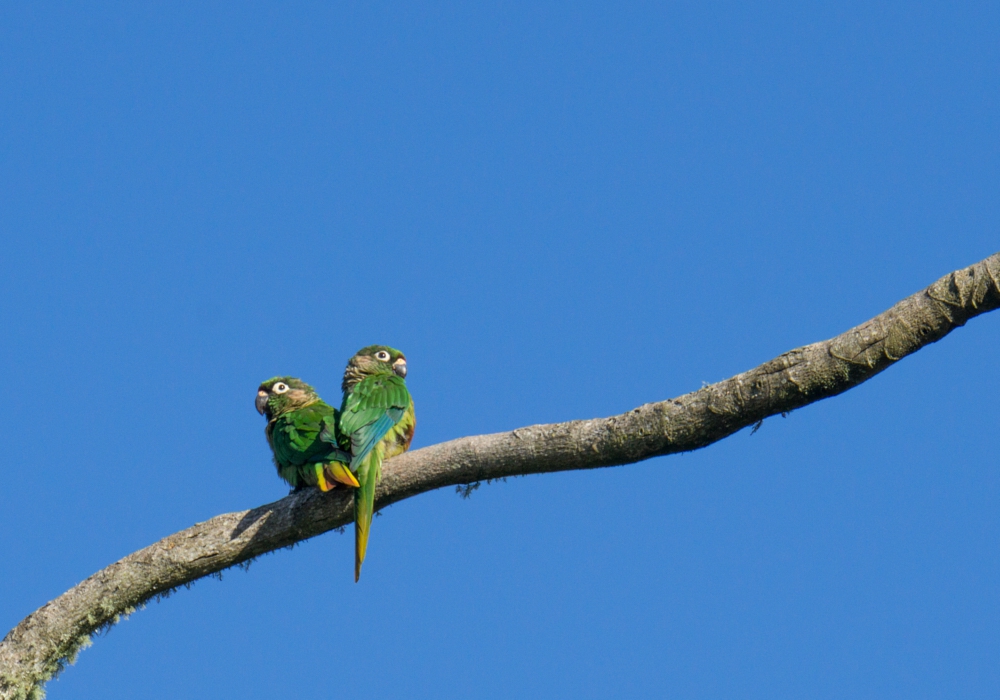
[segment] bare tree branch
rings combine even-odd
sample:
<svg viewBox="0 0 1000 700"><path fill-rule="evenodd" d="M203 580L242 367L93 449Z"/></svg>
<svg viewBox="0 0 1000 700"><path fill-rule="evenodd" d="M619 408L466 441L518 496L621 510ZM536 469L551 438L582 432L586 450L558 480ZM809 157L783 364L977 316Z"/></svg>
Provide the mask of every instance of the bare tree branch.
<svg viewBox="0 0 1000 700"><path fill-rule="evenodd" d="M884 370L899 359L939 339L974 316L1000 307L1000 252L972 266L950 274L870 320L830 340L794 349L756 368L675 399L644 405L619 416L521 428L510 432L463 438L416 450L388 461L377 494L376 508L434 489L517 475L612 466L703 447L767 418L843 392ZM172 535L105 568L25 618L0 643L0 698L7 700L40 697L42 685L72 659L95 631L108 627L150 599L198 579L352 522L351 495L339 490L325 495L311 488L252 510L221 515Z"/></svg>

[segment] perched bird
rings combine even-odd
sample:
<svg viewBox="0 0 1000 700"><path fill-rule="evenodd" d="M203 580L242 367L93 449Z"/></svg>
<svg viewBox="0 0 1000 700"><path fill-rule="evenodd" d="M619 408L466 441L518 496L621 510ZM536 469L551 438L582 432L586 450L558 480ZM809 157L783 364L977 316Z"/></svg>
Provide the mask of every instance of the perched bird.
<svg viewBox="0 0 1000 700"><path fill-rule="evenodd" d="M360 484L348 468L350 455L338 447L337 421L338 411L322 401L311 386L294 377L276 377L261 383L255 403L257 411L267 418L266 435L279 475L293 487L316 486L325 492L340 484L357 488Z"/></svg>
<svg viewBox="0 0 1000 700"><path fill-rule="evenodd" d="M373 511L375 489L379 479L383 460L402 453L409 448L415 429L415 416L413 403L405 383L407 368L405 356L398 350L386 346L374 345L359 350L350 360L345 370L342 386L344 393L339 422L341 445L351 453L350 469L356 474L360 486L354 493L355 525L355 581L358 581L366 551Z"/></svg>

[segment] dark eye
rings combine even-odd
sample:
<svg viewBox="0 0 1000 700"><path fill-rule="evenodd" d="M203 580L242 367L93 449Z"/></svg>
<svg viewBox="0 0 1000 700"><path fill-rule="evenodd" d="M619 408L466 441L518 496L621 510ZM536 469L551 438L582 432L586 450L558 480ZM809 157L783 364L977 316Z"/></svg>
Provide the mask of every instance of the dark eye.
<svg viewBox="0 0 1000 700"><path fill-rule="evenodd" d="M281 394L286 392L290 389L285 383L279 382L273 386L273 393Z"/></svg>
<svg viewBox="0 0 1000 700"><path fill-rule="evenodd" d="M389 353L385 351L378 351L375 356L378 360L383 361L389 361L390 357Z"/></svg>

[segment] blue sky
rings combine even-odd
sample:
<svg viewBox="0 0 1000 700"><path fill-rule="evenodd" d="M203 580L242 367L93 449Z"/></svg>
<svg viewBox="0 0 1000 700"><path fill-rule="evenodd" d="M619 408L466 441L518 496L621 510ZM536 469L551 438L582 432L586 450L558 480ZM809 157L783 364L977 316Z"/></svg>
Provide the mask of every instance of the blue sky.
<svg viewBox="0 0 1000 700"><path fill-rule="evenodd" d="M406 351L418 416L415 446L536 423L609 415L696 389L859 323L946 274L999 250L1000 10L988 3L581 4L63 3L0 8L0 362L8 381L0 430L6 456L0 500L0 627L6 628L98 569L168 534L223 512L249 508L283 497L252 401L259 381L279 373L301 376L335 402L344 361L363 344L388 343ZM482 488L466 501L447 489L396 504L375 521L362 583L352 583L352 537L332 532L152 604L98 640L48 691L53 700L102 697L710 698L995 697L1000 687L998 408L1000 319L987 315L847 394L806 408L698 452L612 469L520 478Z"/></svg>

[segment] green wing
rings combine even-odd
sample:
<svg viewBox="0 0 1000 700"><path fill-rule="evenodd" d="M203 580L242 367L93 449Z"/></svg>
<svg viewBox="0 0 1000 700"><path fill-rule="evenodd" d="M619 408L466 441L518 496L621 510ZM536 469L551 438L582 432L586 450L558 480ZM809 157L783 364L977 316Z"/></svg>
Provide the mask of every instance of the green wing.
<svg viewBox="0 0 1000 700"><path fill-rule="evenodd" d="M285 414L276 421L272 436L272 446L279 471L283 477L295 486L299 485L303 466L319 462L336 461L347 463L351 460L349 455L336 446L336 411L325 403L320 402ZM315 479L311 479L306 482L311 483Z"/></svg>
<svg viewBox="0 0 1000 700"><path fill-rule="evenodd" d="M350 440L351 454L351 469L355 470L378 443L401 418L412 400L403 379L393 374L369 376L363 380L345 397L340 418L340 433Z"/></svg>

